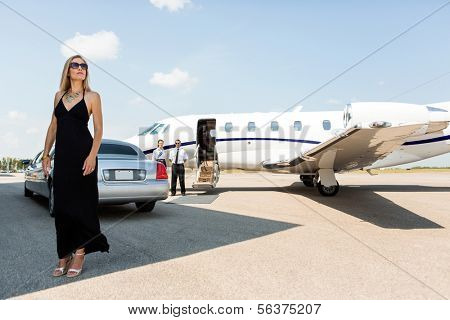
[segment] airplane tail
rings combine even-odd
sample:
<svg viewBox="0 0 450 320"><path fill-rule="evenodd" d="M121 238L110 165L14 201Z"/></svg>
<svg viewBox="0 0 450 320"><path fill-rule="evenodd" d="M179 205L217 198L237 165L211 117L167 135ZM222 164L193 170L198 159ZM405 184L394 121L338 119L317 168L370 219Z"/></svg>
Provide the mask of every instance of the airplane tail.
<svg viewBox="0 0 450 320"><path fill-rule="evenodd" d="M444 125L446 122L446 127L448 127L450 123L450 101L446 101L448 102L442 102L424 105L428 109L429 115L429 121L435 123L440 122Z"/></svg>

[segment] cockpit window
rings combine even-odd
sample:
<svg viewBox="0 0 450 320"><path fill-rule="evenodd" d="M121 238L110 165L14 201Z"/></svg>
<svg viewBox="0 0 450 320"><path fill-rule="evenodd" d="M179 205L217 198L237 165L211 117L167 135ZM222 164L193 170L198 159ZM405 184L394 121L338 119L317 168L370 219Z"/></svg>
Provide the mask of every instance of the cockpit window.
<svg viewBox="0 0 450 320"><path fill-rule="evenodd" d="M141 135L141 136L146 134L148 133L155 128L155 126L159 125L156 123L154 124L140 132L139 135Z"/></svg>
<svg viewBox="0 0 450 320"><path fill-rule="evenodd" d="M145 129L139 134L140 136L148 134L157 134L161 132L164 127L167 127L164 129L167 129L169 127L165 125L167 124L161 123L156 123L154 124L146 129Z"/></svg>
<svg viewBox="0 0 450 320"><path fill-rule="evenodd" d="M157 134L161 132L165 125L166 124L160 124L154 128L150 133L151 134Z"/></svg>

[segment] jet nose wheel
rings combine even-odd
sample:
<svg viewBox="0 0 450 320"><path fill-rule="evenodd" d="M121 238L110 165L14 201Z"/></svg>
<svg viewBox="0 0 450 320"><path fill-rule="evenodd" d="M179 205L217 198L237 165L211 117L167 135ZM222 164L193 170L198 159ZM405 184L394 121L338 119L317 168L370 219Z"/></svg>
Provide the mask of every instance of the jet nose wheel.
<svg viewBox="0 0 450 320"><path fill-rule="evenodd" d="M326 196L333 196L337 194L339 190L339 184L336 180L337 185L333 186L323 186L319 181L317 184L318 189L321 195Z"/></svg>
<svg viewBox="0 0 450 320"><path fill-rule="evenodd" d="M313 179L314 177L310 175L302 175L301 174L300 179L306 187L314 187L314 183Z"/></svg>

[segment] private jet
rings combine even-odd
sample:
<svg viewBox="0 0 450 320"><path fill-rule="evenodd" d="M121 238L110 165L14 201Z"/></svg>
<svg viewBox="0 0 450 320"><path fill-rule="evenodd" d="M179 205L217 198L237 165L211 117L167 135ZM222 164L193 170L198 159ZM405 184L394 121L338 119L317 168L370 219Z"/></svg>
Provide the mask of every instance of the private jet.
<svg viewBox="0 0 450 320"><path fill-rule="evenodd" d="M166 118L140 130L126 141L138 146L150 157L160 138L166 142L164 148L167 153L175 147L174 142L178 137L189 156L186 166L196 170L193 188L214 188L219 180L220 169L264 170L297 174L306 187L317 187L322 196L333 196L338 193L339 185L334 174L358 169L365 170L395 166L425 159L450 152L450 102L423 105L392 102L357 102L346 105L343 111L328 111L306 112L299 106L286 113L267 112L190 115Z"/></svg>

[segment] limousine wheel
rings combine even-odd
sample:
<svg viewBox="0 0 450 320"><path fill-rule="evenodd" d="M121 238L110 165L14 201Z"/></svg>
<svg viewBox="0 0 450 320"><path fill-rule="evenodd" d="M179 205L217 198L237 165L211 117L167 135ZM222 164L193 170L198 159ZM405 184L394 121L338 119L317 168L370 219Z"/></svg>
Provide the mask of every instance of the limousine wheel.
<svg viewBox="0 0 450 320"><path fill-rule="evenodd" d="M150 201L152 202L136 202L135 204L138 210L138 211L145 212L150 212L154 209L155 205L155 201Z"/></svg>
<svg viewBox="0 0 450 320"><path fill-rule="evenodd" d="M26 188L26 184L24 184L24 196L27 197L31 197L33 196L33 192Z"/></svg>

